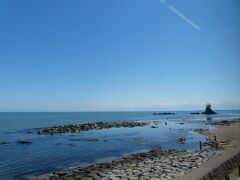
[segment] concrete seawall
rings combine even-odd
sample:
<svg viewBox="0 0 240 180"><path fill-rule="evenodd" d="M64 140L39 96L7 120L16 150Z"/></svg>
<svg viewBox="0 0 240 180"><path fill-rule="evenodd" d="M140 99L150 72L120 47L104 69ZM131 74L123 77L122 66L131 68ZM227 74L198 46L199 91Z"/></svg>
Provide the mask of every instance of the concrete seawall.
<svg viewBox="0 0 240 180"><path fill-rule="evenodd" d="M208 162L200 168L195 170L188 174L177 179L178 180L237 180L240 175L240 151L233 156L231 157L223 157L222 161L219 161L219 159L214 159L209 162ZM225 159L230 158L227 160Z"/></svg>

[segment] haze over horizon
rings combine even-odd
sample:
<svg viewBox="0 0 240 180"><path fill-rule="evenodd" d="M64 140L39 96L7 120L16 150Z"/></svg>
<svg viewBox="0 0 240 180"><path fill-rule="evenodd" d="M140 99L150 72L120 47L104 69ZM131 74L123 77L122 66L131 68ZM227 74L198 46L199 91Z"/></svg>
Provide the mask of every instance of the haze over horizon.
<svg viewBox="0 0 240 180"><path fill-rule="evenodd" d="M186 0L179 1L175 0L125 0L117 1L107 0L77 1L51 0L31 1L1 0L0 6L0 112L19 111L25 112L44 111L104 111L167 110L199 110L204 109L206 103L211 103L214 109L240 109L240 2L236 0L227 1L221 0L198 0L194 1Z"/></svg>

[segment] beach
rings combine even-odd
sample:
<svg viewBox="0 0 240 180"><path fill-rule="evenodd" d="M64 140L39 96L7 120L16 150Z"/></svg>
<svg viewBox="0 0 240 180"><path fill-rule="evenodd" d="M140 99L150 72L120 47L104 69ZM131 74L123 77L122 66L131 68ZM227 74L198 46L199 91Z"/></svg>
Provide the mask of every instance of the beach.
<svg viewBox="0 0 240 180"><path fill-rule="evenodd" d="M222 129L228 128L236 124L239 120L239 113L233 114L235 111L220 112L219 114L209 116L203 115L193 115L187 112L173 112L176 114L166 115L153 115L153 112L92 113L12 113L8 114L4 113L0 114L0 119L3 126L0 127L0 154L1 158L0 167L0 178L5 179L78 179L102 179L106 178L115 179L127 177L138 179L150 178L153 179L172 179L186 175L197 169L210 160L220 156L223 152L222 145L229 146L235 142L234 137L222 138ZM230 129L227 134L232 134L237 140L237 131ZM200 146L199 141L202 142L202 151L200 151ZM213 140L215 139L214 132L216 135L217 143ZM225 117L229 117L229 121L225 121ZM218 128L220 128L219 135L214 131L218 132ZM214 118L214 120L209 120L209 117ZM17 122L21 122L20 127ZM216 145L221 148L215 148Z"/></svg>
<svg viewBox="0 0 240 180"><path fill-rule="evenodd" d="M206 120L206 115L191 115L189 111L179 111L172 115L153 115L154 112L104 112L54 113L0 113L0 155L1 159L0 164L0 175L1 179L25 179L29 176L36 176L73 167L77 167L83 164L93 164L102 159L117 159L136 152L147 152L160 145L163 150L170 149L174 149L179 151L186 150L194 151L199 149L199 141L204 141L206 136L193 131L191 129L201 128L206 129L212 128L211 125L205 124ZM225 111L213 116L215 119L227 117L233 118L240 117L240 111ZM183 137L187 140L179 144L178 139ZM144 127L142 122L148 123ZM191 119L193 122L187 122Z"/></svg>
<svg viewBox="0 0 240 180"><path fill-rule="evenodd" d="M88 166L75 168L51 173L46 175L35 177L29 177L29 179L90 179L156 179L163 179L161 180L175 179L179 180L204 179L209 173L229 160L234 157L234 159L239 158L240 147L240 142L238 137L240 134L240 122L230 122L230 123L219 125L214 130L204 130L201 132L208 136L210 143L215 137L220 147L216 149L208 149L201 151L182 151L170 149L166 150L163 150L157 147L149 152L146 152L131 154L119 159L98 163ZM239 165L239 159L237 161L225 167L224 172L217 174L215 173L217 179L223 178Z"/></svg>
<svg viewBox="0 0 240 180"><path fill-rule="evenodd" d="M225 144L223 143L222 147L221 154L215 158L208 161L201 165L199 168L192 171L186 175L176 179L177 180L181 180L204 179L215 179L225 179L223 178L228 177L231 179L236 179L240 176L239 172L240 160L240 123L233 123L228 126L219 126L215 129L210 131L206 131L203 133L214 139L214 136L216 136L219 142L230 142Z"/></svg>
<svg viewBox="0 0 240 180"><path fill-rule="evenodd" d="M240 1L213 1L127 0L92 0L74 0L32 1L34 0L16 1L0 0L0 130L0 180L123 180L231 180L240 180L240 141L240 27Z"/></svg>
<svg viewBox="0 0 240 180"><path fill-rule="evenodd" d="M161 179L163 180L172 179L175 177L182 176L187 173L192 169L198 168L201 164L205 162L211 158L218 155L218 152L193 152L170 150L154 150L149 152L143 153L138 153L127 156L122 158L118 160L114 160L110 162L101 163L85 167L80 167L69 170L54 172L50 174L37 177L29 177L29 179L37 179L41 180L48 179L89 179L87 180L95 179L93 180L102 179L130 179L128 180L137 179L145 180L150 179Z"/></svg>

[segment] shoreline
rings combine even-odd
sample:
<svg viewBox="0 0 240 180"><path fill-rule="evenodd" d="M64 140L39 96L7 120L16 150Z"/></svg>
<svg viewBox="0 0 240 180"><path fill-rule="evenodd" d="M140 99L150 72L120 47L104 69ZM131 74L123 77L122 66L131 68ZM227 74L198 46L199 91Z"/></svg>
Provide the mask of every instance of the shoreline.
<svg viewBox="0 0 240 180"><path fill-rule="evenodd" d="M215 135L217 139L217 141L222 142L226 141L229 143L221 144L221 156L218 157L206 162L201 166L197 169L192 171L184 176L178 178L175 180L192 180L197 179L195 180L210 179L223 179L227 177L231 179L237 179L240 175L238 171L240 171L238 169L240 165L240 137L239 139L240 133L240 122L238 121L239 122L235 122L223 124L217 124L217 128L209 131L205 130L199 133L206 135L210 138L214 138Z"/></svg>
<svg viewBox="0 0 240 180"><path fill-rule="evenodd" d="M160 179L177 179L182 180L186 178L191 179L194 177L196 172L206 172L200 168L204 167L210 163L214 160L218 160L225 156L226 152L231 155L235 153L231 152L228 152L229 147L231 149L236 147L240 147L240 143L238 139L238 131L240 128L240 122L230 122L224 123L216 124L216 129L208 130L200 132L199 133L206 135L210 138L213 138L216 134L218 140L221 141L227 140L230 141L229 144L225 144L223 149L221 151L214 149L209 150L205 150L201 152L197 151L193 152L187 151L182 151L167 149L169 150L163 150L158 148L147 152L139 153L135 153L125 156L121 158L99 163L97 162L83 167L79 166L74 168L62 170L34 177L28 177L28 179L36 180L51 179L109 179L119 179L123 178L128 179L147 179L151 178Z"/></svg>
<svg viewBox="0 0 240 180"><path fill-rule="evenodd" d="M109 162L100 163L96 163L85 167L78 167L70 169L54 172L40 176L36 177L28 177L28 179L36 180L53 179L95 179L93 180L102 179L147 179L151 178L160 179L172 179L176 177L185 175L187 173L192 169L196 169L203 163L207 161L211 158L215 157L219 155L219 151L205 151L199 152L181 151L170 149L166 150L156 149L148 152L132 154Z"/></svg>

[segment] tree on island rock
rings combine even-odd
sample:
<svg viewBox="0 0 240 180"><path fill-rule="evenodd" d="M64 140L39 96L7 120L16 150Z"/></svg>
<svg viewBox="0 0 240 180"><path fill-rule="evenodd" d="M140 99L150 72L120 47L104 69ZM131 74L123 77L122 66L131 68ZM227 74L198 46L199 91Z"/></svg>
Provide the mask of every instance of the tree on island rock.
<svg viewBox="0 0 240 180"><path fill-rule="evenodd" d="M202 113L205 114L215 114L217 113L213 111L211 107L211 105L212 104L208 103L207 102L205 112Z"/></svg>

